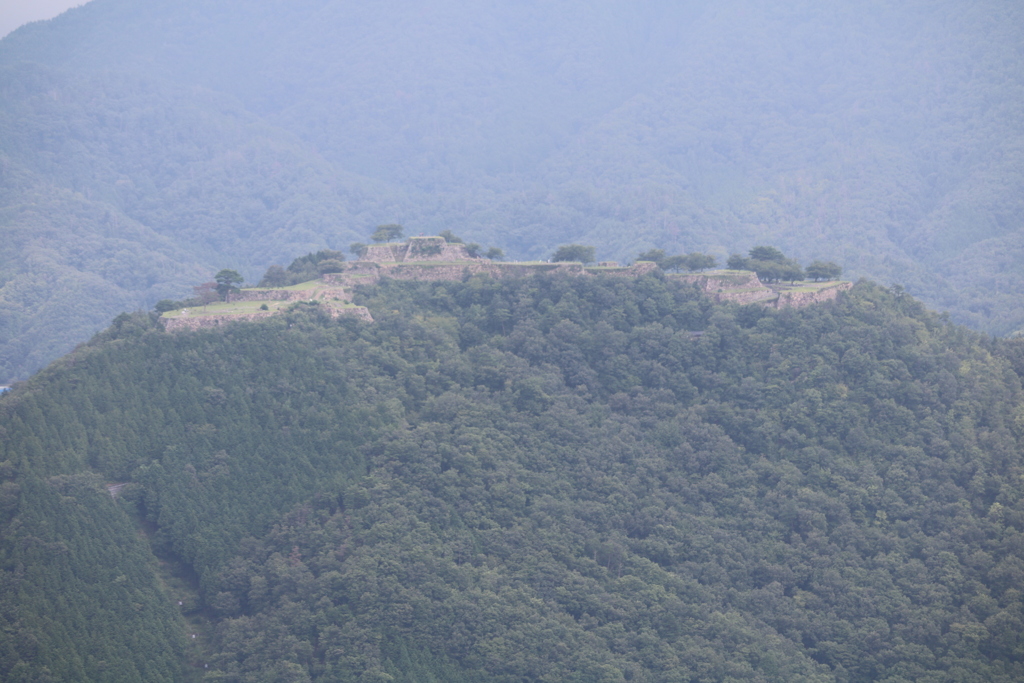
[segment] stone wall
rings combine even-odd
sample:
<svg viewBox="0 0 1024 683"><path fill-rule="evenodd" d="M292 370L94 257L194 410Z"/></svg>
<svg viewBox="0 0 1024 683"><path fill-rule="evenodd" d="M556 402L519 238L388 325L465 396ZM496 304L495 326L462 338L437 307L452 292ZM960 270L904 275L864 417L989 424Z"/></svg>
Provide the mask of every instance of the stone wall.
<svg viewBox="0 0 1024 683"><path fill-rule="evenodd" d="M840 292L848 290L854 285L850 282L838 282L833 286L828 287L815 291L781 291L775 304L775 308L797 308L833 300L837 297Z"/></svg>
<svg viewBox="0 0 1024 683"><path fill-rule="evenodd" d="M453 263L436 259L431 261L410 259L401 263L394 262L376 263L363 260L349 264L344 272L324 275L324 280L334 285L355 286L361 284L374 284L382 277L404 280L439 281L460 281L468 275L486 274L496 279L525 277L542 273L558 272L570 275L602 274L616 276L636 277L654 272L658 267L652 263L640 263L627 267L603 269L585 268L582 264L569 262L520 264L465 258ZM461 248L463 245L447 245Z"/></svg>
<svg viewBox="0 0 1024 683"><path fill-rule="evenodd" d="M342 285L348 287L363 284L375 284L379 278L381 266L376 263L362 260L346 264L344 272L324 274L321 278L327 283L333 285Z"/></svg>
<svg viewBox="0 0 1024 683"><path fill-rule="evenodd" d="M470 263L486 262L487 259L470 257L464 244L455 243L451 244L447 243L443 237L434 236L432 237L413 237L406 243L369 245L356 263L391 264L409 262L440 261L444 262L463 261Z"/></svg>
<svg viewBox="0 0 1024 683"><path fill-rule="evenodd" d="M270 317L282 311L259 311L254 313L240 314L181 316L170 318L160 318L165 330L169 332L186 331L193 331L203 328L217 327L236 322L252 322ZM347 316L355 317L366 322L373 322L372 316L367 308L362 306L335 306L328 303L324 308L332 318Z"/></svg>
<svg viewBox="0 0 1024 683"><path fill-rule="evenodd" d="M756 273L747 271L734 271L723 273L704 273L680 275L671 275L670 277L679 281L695 284L713 300L717 302L727 301L741 304L774 302L778 295L759 281Z"/></svg>
<svg viewBox="0 0 1024 683"><path fill-rule="evenodd" d="M193 331L201 328L216 327L234 322L251 322L271 316L275 312L265 311L260 311L255 313L231 315L223 315L181 316L170 318L160 318L166 331L170 332L183 331Z"/></svg>
<svg viewBox="0 0 1024 683"><path fill-rule="evenodd" d="M659 269L654 262L638 262L628 267L584 267L578 263L546 263L518 264L468 258L456 263L432 262L428 260L382 263L361 260L346 265L346 272L325 275L324 279L332 284L350 286L375 283L382 277L403 280L434 281L460 281L469 275L485 274L497 279L525 277L547 272L559 272L571 275L604 275L628 277L637 277L655 272ZM763 284L753 271L711 271L706 273L674 274L666 275L671 279L695 285L715 302L734 302L742 305L756 303L775 308L800 307L831 300L853 285L848 282L837 282L813 291L800 291L788 290L784 287L773 288Z"/></svg>
<svg viewBox="0 0 1024 683"><path fill-rule="evenodd" d="M457 261L480 262L485 261L485 259L470 256L464 244L458 243L447 243L443 237L435 236L431 237L414 237L410 239L405 250L397 260L401 262L424 261Z"/></svg>
<svg viewBox="0 0 1024 683"><path fill-rule="evenodd" d="M407 244L375 244L367 246L365 251L359 260L364 262L383 263L393 263L404 259Z"/></svg>
<svg viewBox="0 0 1024 683"><path fill-rule="evenodd" d="M545 272L560 272L572 275L583 275L585 271L580 263L529 264L501 263L483 259L468 259L457 263L444 263L407 261L401 264L393 263L374 264L376 268L370 269L364 263L354 264L360 266L344 273L330 274L330 282L353 286L357 284L372 284L384 277L400 280L435 281L460 281L468 275L485 274L495 278L524 277Z"/></svg>
<svg viewBox="0 0 1024 683"><path fill-rule="evenodd" d="M256 290L252 289L242 290L231 295L230 301L236 302L251 301L296 301L318 299L338 299L346 301L350 298L346 291L341 287L325 288L319 287L302 290L268 289Z"/></svg>
<svg viewBox="0 0 1024 683"><path fill-rule="evenodd" d="M585 269L588 274L617 276L626 277L638 277L652 273L659 269L656 263L650 262L637 262L627 267L619 266L602 266L587 268Z"/></svg>

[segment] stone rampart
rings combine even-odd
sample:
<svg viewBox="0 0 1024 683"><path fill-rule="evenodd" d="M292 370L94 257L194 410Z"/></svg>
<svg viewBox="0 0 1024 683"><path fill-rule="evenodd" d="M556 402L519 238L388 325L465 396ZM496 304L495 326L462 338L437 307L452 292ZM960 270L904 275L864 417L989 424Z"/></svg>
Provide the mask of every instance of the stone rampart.
<svg viewBox="0 0 1024 683"><path fill-rule="evenodd" d="M767 303L776 299L778 295L762 283L754 272L746 271L729 271L718 273L714 272L668 276L679 281L695 284L713 300L717 302L723 302L728 301L740 304L759 303Z"/></svg>
<svg viewBox="0 0 1024 683"><path fill-rule="evenodd" d="M628 267L614 268L585 268L581 263L567 262L545 263L517 263L497 262L486 259L467 259L448 262L437 260L408 260L403 262L377 263L360 261L350 264L344 272L324 275L324 280L332 284L350 286L375 283L382 277L404 280L441 281L460 281L467 275L485 274L496 279L525 277L543 273L562 273L570 275L589 275L593 274L632 277L637 277L654 272L658 267L652 263L639 263Z"/></svg>
<svg viewBox="0 0 1024 683"><path fill-rule="evenodd" d="M595 267L585 267L585 273L595 275L605 275L623 277L637 277L655 272L658 268L657 263L641 261L628 266L608 265L604 265L600 264ZM602 262L607 264L612 262Z"/></svg>
<svg viewBox="0 0 1024 683"><path fill-rule="evenodd" d="M374 284L379 280L380 265L373 262L358 261L346 264L345 271L335 273L323 274L322 279L329 284L349 287L362 284Z"/></svg>
<svg viewBox="0 0 1024 683"><path fill-rule="evenodd" d="M296 301L318 299L333 299L348 300L349 296L342 287L320 287L302 290L274 289L245 289L231 295L230 302L258 301Z"/></svg>
<svg viewBox="0 0 1024 683"><path fill-rule="evenodd" d="M390 263L397 262L404 259L407 244L375 244L373 245L368 245L359 260L363 262L384 263Z"/></svg>
<svg viewBox="0 0 1024 683"><path fill-rule="evenodd" d="M831 286L822 288L814 291L781 291L775 304L775 308L797 308L833 300L837 297L840 292L848 290L854 285L850 282L838 282Z"/></svg>
<svg viewBox="0 0 1024 683"><path fill-rule="evenodd" d="M487 259L470 256L463 243L447 243L443 237L434 237L413 237L406 243L369 245L356 263L371 263L384 265L397 263L418 262L434 262L464 261L468 263L485 263Z"/></svg>
<svg viewBox="0 0 1024 683"><path fill-rule="evenodd" d="M497 279L528 276L546 272L558 272L573 275L584 275L583 265L576 263L529 264L498 263L484 259L477 261L471 260L453 263L407 262L400 264L381 264L377 274L378 278L385 277L400 280L435 281L460 281L468 275L485 274Z"/></svg>
<svg viewBox="0 0 1024 683"><path fill-rule="evenodd" d="M432 261L464 261L470 263L483 263L489 260L476 257L470 257L464 244L453 244L431 245L425 248L415 248L420 246L414 243L405 255L403 262ZM437 247L436 252L432 247Z"/></svg>
<svg viewBox="0 0 1024 683"><path fill-rule="evenodd" d="M182 316L178 316L170 318L160 318L166 331L170 332L183 331L192 331L209 327L216 327L235 322L253 322L271 316L275 312L265 311L260 311L255 313L241 314Z"/></svg>
<svg viewBox="0 0 1024 683"><path fill-rule="evenodd" d="M179 316L168 318L161 318L165 330L169 332L184 331L193 331L204 328L216 327L237 322L252 322L270 317L283 311L259 311L251 313L239 314ZM328 303L323 307L332 318L347 316L355 317L366 322L373 322L372 316L367 308L363 306L339 306Z"/></svg>

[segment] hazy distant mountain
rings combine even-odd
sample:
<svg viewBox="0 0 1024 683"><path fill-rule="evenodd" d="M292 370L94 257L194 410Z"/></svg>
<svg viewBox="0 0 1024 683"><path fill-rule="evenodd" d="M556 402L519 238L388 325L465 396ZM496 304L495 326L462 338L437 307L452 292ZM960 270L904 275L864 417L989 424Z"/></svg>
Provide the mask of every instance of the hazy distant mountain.
<svg viewBox="0 0 1024 683"><path fill-rule="evenodd" d="M224 265L255 275L271 261L322 246L342 248L380 222L402 222L414 233L451 228L477 241L502 246L511 256L544 257L560 242L589 241L603 258L627 259L647 247L712 251L722 257L766 241L802 258L823 257L841 261L849 273L897 282L974 326L1003 334L1024 325L1021 222L1024 181L1024 12L1015 2L935 3L632 2L462 3L415 0L367 3L336 0L180 1L97 0L49 22L29 25L0 41L0 156L5 174L28 175L49 194L67 192L96 208L65 222L66 209L19 184L5 187L0 226L33 233L35 250L93 233L110 235L106 213L139 230L127 238L139 253L114 269L57 255L48 261L56 271L97 279L97 286L60 288L39 281L23 246L6 252L0 282L33 282L43 307L2 287L0 305L13 312L0 330L0 373L21 377L106 322L119 308L148 305ZM71 306L85 314L48 342L54 353L30 358L22 350L34 331L53 328L51 309ZM166 262L146 285L117 275L132 260Z"/></svg>

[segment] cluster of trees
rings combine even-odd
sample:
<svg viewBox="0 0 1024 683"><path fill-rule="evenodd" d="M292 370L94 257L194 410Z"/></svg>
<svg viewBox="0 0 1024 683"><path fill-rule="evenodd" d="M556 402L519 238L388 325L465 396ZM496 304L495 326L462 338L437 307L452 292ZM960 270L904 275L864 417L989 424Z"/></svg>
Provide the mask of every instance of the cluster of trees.
<svg viewBox="0 0 1024 683"><path fill-rule="evenodd" d="M193 286L193 297L183 300L162 299L154 304L154 310L159 313L191 306L193 307L204 306L217 301L229 301L232 293L238 292L245 278L233 269L222 269L216 273L213 280Z"/></svg>
<svg viewBox="0 0 1024 683"><path fill-rule="evenodd" d="M579 262L585 264L595 262L595 249L593 246L577 244L571 244L558 247L549 260L553 262Z"/></svg>
<svg viewBox="0 0 1024 683"><path fill-rule="evenodd" d="M317 279L328 273L340 272L344 269L345 253L336 250L324 249L295 258L286 269L278 265L271 265L256 285L258 287L285 287ZM231 294L237 292L244 281L244 277L233 269L222 269L216 273L212 281L202 283L193 287L193 298L175 301L170 299L160 300L154 305L154 311L159 313L191 306L204 306L217 301L229 301Z"/></svg>
<svg viewBox="0 0 1024 683"><path fill-rule="evenodd" d="M804 270L796 260L789 258L778 249L771 246L757 246L748 251L748 258L736 253L728 258L727 266L731 269L755 271L762 282L794 281L809 279L816 281L837 279L842 273L842 267L832 262L814 261Z"/></svg>
<svg viewBox="0 0 1024 683"><path fill-rule="evenodd" d="M482 247L476 243L467 243L460 237L456 235L449 229L445 229L438 234L445 239L448 244L463 244L468 255L474 258L482 256L491 260L502 260L504 257L504 251L498 247L489 247L486 251L482 251Z"/></svg>
<svg viewBox="0 0 1024 683"><path fill-rule="evenodd" d="M637 256L637 261L648 261L656 263L662 270L671 271L687 270L700 272L717 266L717 259L713 256L697 252L681 255L668 256L664 250L656 248L643 252Z"/></svg>
<svg viewBox="0 0 1024 683"><path fill-rule="evenodd" d="M843 269L833 262L814 261L804 270L796 260L788 258L777 248L770 246L756 246L750 250L747 257L734 253L729 259L727 265L731 269L755 271L762 282L794 281L809 279L817 281L838 279ZM698 252L669 256L664 249L655 248L640 253L636 260L656 263L661 270L700 272L717 267L717 259L713 256ZM596 259L594 246L575 244L560 246L549 259L554 262L574 262L591 263Z"/></svg>
<svg viewBox="0 0 1024 683"><path fill-rule="evenodd" d="M317 279L327 273L341 272L344 268L345 254L340 251L324 249L301 256L293 260L286 269L276 265L270 266L259 282L257 287L282 287Z"/></svg>
<svg viewBox="0 0 1024 683"><path fill-rule="evenodd" d="M404 235L404 227L398 224L383 224L378 226L370 236L371 241L375 243L389 243L393 240L400 240ZM366 250L366 244L362 242L352 242L349 248L350 252L358 257L364 256Z"/></svg>
<svg viewBox="0 0 1024 683"><path fill-rule="evenodd" d="M80 661L92 680L172 680L175 662L187 658L214 679L316 681L804 680L853 682L944 679L1009 683L1023 678L1024 496L1021 492L1024 343L988 339L946 322L903 293L863 282L833 303L799 310L711 304L696 287L656 275L636 279L556 277L433 283L384 281L357 294L377 321L332 320L308 305L260 323L167 335L146 315L124 315L93 342L0 399L1 550L0 679L74 678ZM181 621L167 613L147 563L111 554L140 551L130 515L141 516L157 550L194 571L200 595L180 608L210 621L190 655L180 649ZM129 482L115 503L98 482ZM166 667L147 679L141 654ZM91 621L103 604L113 611L98 629ZM100 640L104 660L87 656Z"/></svg>

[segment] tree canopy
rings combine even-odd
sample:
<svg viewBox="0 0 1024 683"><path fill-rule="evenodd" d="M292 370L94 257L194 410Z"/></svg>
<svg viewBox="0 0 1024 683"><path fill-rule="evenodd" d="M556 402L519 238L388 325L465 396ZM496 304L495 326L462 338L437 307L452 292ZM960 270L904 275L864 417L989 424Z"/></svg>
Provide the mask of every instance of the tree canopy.
<svg viewBox="0 0 1024 683"><path fill-rule="evenodd" d="M842 273L842 267L832 262L823 262L819 260L814 260L805 270L806 276L813 280L833 280L838 278Z"/></svg>
<svg viewBox="0 0 1024 683"><path fill-rule="evenodd" d="M454 681L679 680L851 681L938 680L1008 683L1021 680L1024 497L1021 493L1024 343L986 338L944 321L904 292L862 282L832 303L797 310L711 304L697 288L657 274L637 279L563 276L431 283L385 280L356 294L377 322L333 318L309 303L260 322L168 335L148 314L123 315L88 345L0 398L0 679L173 681L200 667L210 678L277 681L448 680ZM115 500L103 486L125 483Z"/></svg>
<svg viewBox="0 0 1024 683"><path fill-rule="evenodd" d="M216 273L214 280L216 283L216 290L222 300L227 300L231 293L239 290L238 286L244 282L244 278L241 274L234 270L228 269L222 269Z"/></svg>
<svg viewBox="0 0 1024 683"><path fill-rule="evenodd" d="M749 259L737 254L730 256L727 264L729 268L755 271L762 282L771 282L803 280L806 276L798 261L789 258L774 246L755 246L749 252Z"/></svg>
<svg viewBox="0 0 1024 683"><path fill-rule="evenodd" d="M372 241L379 243L382 242L389 242L392 240L397 240L403 238L403 226L396 224L386 224L378 226L371 236Z"/></svg>
<svg viewBox="0 0 1024 683"><path fill-rule="evenodd" d="M561 245L549 259L554 262L576 262L589 263L595 261L595 248L592 246L577 244Z"/></svg>

